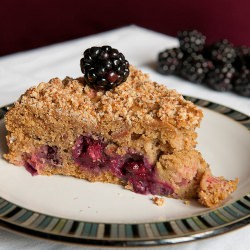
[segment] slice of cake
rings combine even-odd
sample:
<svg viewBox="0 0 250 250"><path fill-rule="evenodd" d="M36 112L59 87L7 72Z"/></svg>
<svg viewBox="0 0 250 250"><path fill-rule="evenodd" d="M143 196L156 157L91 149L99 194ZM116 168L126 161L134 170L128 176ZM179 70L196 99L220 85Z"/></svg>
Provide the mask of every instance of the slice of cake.
<svg viewBox="0 0 250 250"><path fill-rule="evenodd" d="M213 206L218 204L234 191L237 185L237 181L228 181L221 177L217 178L212 176L208 165L203 159L201 155L195 148L197 135L195 130L200 124L202 117L202 111L192 103L186 100L174 90L170 90L163 86L151 81L146 74L129 65L122 54L108 46L90 48L84 55L84 60L80 61L85 76L77 79L67 78L63 80L55 78L46 83L42 83L27 90L5 116L6 127L8 132L7 139L10 152L4 156L7 160L16 165L23 166L33 175L52 175L56 174L72 176L93 182L98 181L119 184L137 193L159 195L183 199L196 198L205 206ZM101 61L105 67L96 69L92 64L100 65ZM113 65L111 71L108 64Z"/></svg>

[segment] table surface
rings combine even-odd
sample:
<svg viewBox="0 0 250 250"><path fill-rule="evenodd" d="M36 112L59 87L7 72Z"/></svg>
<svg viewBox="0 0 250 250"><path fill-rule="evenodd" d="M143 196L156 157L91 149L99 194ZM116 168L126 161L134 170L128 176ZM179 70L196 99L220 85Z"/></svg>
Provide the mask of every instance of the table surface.
<svg viewBox="0 0 250 250"><path fill-rule="evenodd" d="M151 75L151 79L157 82L165 84L170 88L175 89L182 94L196 97L218 103L229 107L244 113L250 116L250 99L238 96L233 93L222 93L211 90L202 86L178 79L172 76L164 76L155 72L154 67L158 52L168 48L178 46L178 41L174 38L149 30L137 26L131 25L107 32L62 43L25 52L18 53L0 58L0 106L6 105L13 102L29 87L50 79L56 76L62 78L66 76L77 77L81 74L79 63L82 53L87 48L96 45L111 45L124 53L129 62ZM250 225L226 234L203 240L177 245L168 246L169 249L212 249L246 249L250 244ZM19 235L0 228L0 249L80 249L80 246L70 245ZM97 248L86 247L86 249L95 249ZM161 249L164 247L155 247L157 248Z"/></svg>

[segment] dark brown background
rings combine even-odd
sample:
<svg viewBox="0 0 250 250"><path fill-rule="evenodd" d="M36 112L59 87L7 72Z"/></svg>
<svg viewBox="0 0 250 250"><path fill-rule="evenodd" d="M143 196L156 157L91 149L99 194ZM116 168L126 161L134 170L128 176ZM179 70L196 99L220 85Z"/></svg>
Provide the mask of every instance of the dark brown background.
<svg viewBox="0 0 250 250"><path fill-rule="evenodd" d="M133 0L120 1L110 0L97 1L75 0L62 1L44 0L0 0L0 56L19 51L26 50L50 44L80 37L112 29L131 24L136 24L156 31L175 36L178 30L194 28L203 32L208 38L209 42L223 38L227 38L236 44L250 45L250 0L212 0L208 1L198 0L188 1L190 0L155 0L151 1Z"/></svg>

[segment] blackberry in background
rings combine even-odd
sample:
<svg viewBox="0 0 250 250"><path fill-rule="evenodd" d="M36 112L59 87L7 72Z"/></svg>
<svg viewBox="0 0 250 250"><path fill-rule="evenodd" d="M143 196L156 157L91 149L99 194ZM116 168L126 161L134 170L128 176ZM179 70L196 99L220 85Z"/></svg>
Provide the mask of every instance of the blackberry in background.
<svg viewBox="0 0 250 250"><path fill-rule="evenodd" d="M200 32L196 30L185 30L178 33L178 37L180 46L179 48L167 49L158 54L157 68L158 72L167 75L171 74L173 75L177 75L191 82L204 84L215 90L223 92L226 91L232 91L246 97L250 97L250 47L242 46L235 47L231 42L226 39L220 40L206 46L206 37Z"/></svg>
<svg viewBox="0 0 250 250"><path fill-rule="evenodd" d="M245 68L240 72L237 72L233 80L233 90L237 93L242 96L249 97L250 97L250 70Z"/></svg>
<svg viewBox="0 0 250 250"><path fill-rule="evenodd" d="M236 57L236 52L234 47L233 44L228 41L229 40L224 39L214 43L209 46L207 46L204 50L203 54L204 56L212 61L216 64L221 64L230 63L234 62L234 61Z"/></svg>
<svg viewBox="0 0 250 250"><path fill-rule="evenodd" d="M240 71L246 68L250 69L250 48L245 46L240 46L235 48L236 53L236 57L234 62L233 64L237 71Z"/></svg>
<svg viewBox="0 0 250 250"><path fill-rule="evenodd" d="M101 47L92 47L84 51L84 56L80 62L81 69L83 74L84 74L84 78L87 84L91 87L97 90L108 90L113 88L119 85L126 80L129 74L129 62L125 59L124 55L117 50L109 46L103 46Z"/></svg>
<svg viewBox="0 0 250 250"><path fill-rule="evenodd" d="M214 67L211 61L210 61L206 59L201 55L199 55L193 54L185 59L183 62L181 71L181 75L183 78L192 82L199 83L203 82L203 81L205 78L207 73Z"/></svg>
<svg viewBox="0 0 250 250"><path fill-rule="evenodd" d="M163 51L158 54L157 69L159 72L166 75L171 74L178 74L180 70L181 66L182 60L184 56L183 52L178 48L174 48L172 49L167 49Z"/></svg>
<svg viewBox="0 0 250 250"><path fill-rule="evenodd" d="M224 64L224 65L213 67L215 68L209 71L211 72L208 73L206 78L204 82L206 84L211 88L215 90L223 92L232 90L233 86L232 83L235 72L235 70L232 64Z"/></svg>
<svg viewBox="0 0 250 250"><path fill-rule="evenodd" d="M205 45L206 38L202 33L197 31L198 30L192 30L190 31L186 30L178 33L178 37L180 45L181 50L186 53L189 54L200 52L202 51Z"/></svg>

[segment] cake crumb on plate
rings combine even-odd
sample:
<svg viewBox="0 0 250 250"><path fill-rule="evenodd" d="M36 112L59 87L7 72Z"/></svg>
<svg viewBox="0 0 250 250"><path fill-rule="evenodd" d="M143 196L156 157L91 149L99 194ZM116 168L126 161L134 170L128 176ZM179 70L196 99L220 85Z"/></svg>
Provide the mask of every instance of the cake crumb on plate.
<svg viewBox="0 0 250 250"><path fill-rule="evenodd" d="M190 203L190 200L185 200L182 202L186 205L190 205L191 201Z"/></svg>
<svg viewBox="0 0 250 250"><path fill-rule="evenodd" d="M153 197L152 200L155 205L159 206L163 206L165 202L163 198L155 197Z"/></svg>

